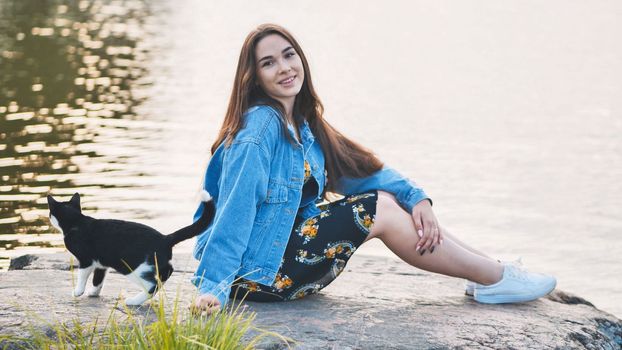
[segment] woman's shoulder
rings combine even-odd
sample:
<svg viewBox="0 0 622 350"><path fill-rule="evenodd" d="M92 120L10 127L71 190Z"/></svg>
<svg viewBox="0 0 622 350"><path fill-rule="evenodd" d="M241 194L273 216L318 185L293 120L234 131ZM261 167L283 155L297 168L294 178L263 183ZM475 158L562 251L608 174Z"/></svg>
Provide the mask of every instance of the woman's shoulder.
<svg viewBox="0 0 622 350"><path fill-rule="evenodd" d="M234 142L251 141L257 143L278 137L278 133L280 126L280 121L279 112L272 107L267 105L254 105L246 110L246 111L243 115L243 126L236 136Z"/></svg>
<svg viewBox="0 0 622 350"><path fill-rule="evenodd" d="M247 109L243 115L243 118L248 126L253 126L257 125L261 126L273 122L278 122L279 118L279 113L276 109L271 106L267 105L260 104L258 105L254 105Z"/></svg>

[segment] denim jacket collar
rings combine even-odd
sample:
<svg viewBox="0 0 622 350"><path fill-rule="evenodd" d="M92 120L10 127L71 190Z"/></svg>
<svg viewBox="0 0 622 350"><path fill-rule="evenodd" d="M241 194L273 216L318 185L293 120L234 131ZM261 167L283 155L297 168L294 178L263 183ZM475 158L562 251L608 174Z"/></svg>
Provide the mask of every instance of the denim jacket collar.
<svg viewBox="0 0 622 350"><path fill-rule="evenodd" d="M308 121L303 117L303 123L299 129L303 144L307 143L310 144L315 138L310 129ZM256 106L265 105L270 106L267 100L263 98L259 98L254 105ZM291 136L296 139L294 130L292 124L288 122L287 127L289 131Z"/></svg>
<svg viewBox="0 0 622 350"><path fill-rule="evenodd" d="M308 121L304 119L302 124L299 129L299 133L301 136L301 140L305 156L308 151L313 143L315 138L310 128ZM294 139L297 139L295 134L293 125L289 123L287 127L290 134ZM300 145L300 142L297 143Z"/></svg>

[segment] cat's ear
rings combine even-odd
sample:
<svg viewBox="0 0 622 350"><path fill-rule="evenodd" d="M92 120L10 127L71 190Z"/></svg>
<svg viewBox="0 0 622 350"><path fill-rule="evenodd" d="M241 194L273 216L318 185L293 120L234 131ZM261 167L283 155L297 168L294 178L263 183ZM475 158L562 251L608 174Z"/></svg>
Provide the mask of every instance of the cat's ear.
<svg viewBox="0 0 622 350"><path fill-rule="evenodd" d="M48 195L47 198L48 205L50 208L58 203L51 195Z"/></svg>
<svg viewBox="0 0 622 350"><path fill-rule="evenodd" d="M70 201L69 202L70 205L79 210L80 210L80 195L77 193L75 193L72 197Z"/></svg>

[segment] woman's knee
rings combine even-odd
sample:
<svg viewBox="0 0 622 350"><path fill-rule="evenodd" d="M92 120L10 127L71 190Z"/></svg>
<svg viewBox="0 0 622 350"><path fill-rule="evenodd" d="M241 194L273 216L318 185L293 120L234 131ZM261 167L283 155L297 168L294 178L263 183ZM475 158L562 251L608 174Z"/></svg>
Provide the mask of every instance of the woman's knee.
<svg viewBox="0 0 622 350"><path fill-rule="evenodd" d="M394 195L388 192L382 191L377 191L378 195L376 206L376 212L373 226L370 232L370 237L367 239L379 237L390 229L390 225L395 221L396 213L403 210L398 203Z"/></svg>

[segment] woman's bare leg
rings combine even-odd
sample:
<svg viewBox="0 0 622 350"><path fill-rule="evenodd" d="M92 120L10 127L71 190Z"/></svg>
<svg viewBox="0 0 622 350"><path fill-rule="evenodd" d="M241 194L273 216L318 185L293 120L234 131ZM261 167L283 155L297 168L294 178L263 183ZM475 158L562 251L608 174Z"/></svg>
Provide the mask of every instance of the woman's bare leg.
<svg viewBox="0 0 622 350"><path fill-rule="evenodd" d="M375 220L368 239L376 237L382 240L386 246L403 260L411 265L428 271L471 280L486 285L495 283L501 279L503 274L503 266L495 260L478 254L457 243L448 236L444 239L444 243L436 246L433 253L425 252L422 256L415 248L419 239L411 215L402 209L397 203L393 195L383 191L378 191L378 199Z"/></svg>
<svg viewBox="0 0 622 350"><path fill-rule="evenodd" d="M473 253L487 258L493 259L493 258L486 254L468 245L459 239L445 228L440 225L439 226L440 231L441 230L442 234L445 238L446 241L446 239L450 239L455 243L465 249L468 250Z"/></svg>

